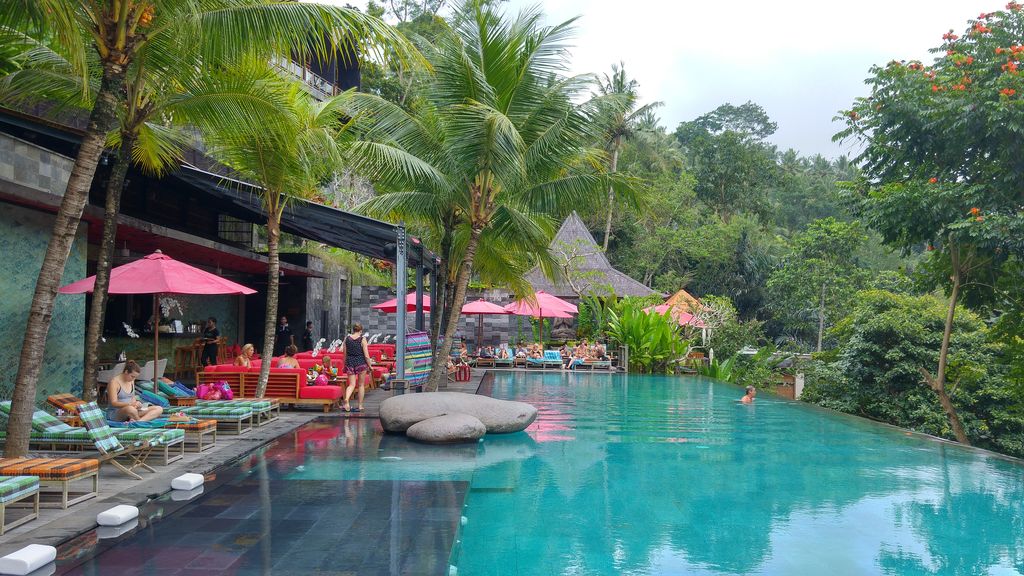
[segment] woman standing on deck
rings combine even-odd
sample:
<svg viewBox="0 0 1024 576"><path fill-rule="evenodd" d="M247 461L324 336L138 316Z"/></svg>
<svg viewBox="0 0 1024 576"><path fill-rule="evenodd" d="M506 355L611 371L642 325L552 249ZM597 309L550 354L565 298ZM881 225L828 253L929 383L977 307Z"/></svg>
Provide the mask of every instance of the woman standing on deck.
<svg viewBox="0 0 1024 576"><path fill-rule="evenodd" d="M353 332L345 337L344 348L344 372L349 380L344 396L343 411L348 412L363 412L366 379L370 376L370 359L366 340L363 333L363 326L356 322L353 326ZM352 409L350 405L350 400L354 390L357 380L359 380L358 408Z"/></svg>

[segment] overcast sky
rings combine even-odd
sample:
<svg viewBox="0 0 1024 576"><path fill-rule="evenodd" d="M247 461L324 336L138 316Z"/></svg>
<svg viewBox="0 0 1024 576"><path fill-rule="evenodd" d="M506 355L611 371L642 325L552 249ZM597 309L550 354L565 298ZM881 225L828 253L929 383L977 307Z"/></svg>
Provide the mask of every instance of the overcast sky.
<svg viewBox="0 0 1024 576"><path fill-rule="evenodd" d="M863 82L872 64L883 64L893 59L932 59L927 50L941 43L941 35L952 28L960 34L979 12L1003 9L1005 0L862 0L844 3L828 0L734 1L657 0L550 0L540 3L550 24L579 16L571 71L578 73L610 71L611 64L623 61L629 76L639 81L642 100L665 102L658 115L670 131L681 121L692 119L726 102L738 104L751 100L763 106L780 127L771 140L781 148L794 148L804 154L820 153L832 157L851 151L849 145L832 144L831 136L841 127L831 121L838 110L848 108L854 98L867 93ZM510 0L505 6L512 11L539 3L531 0Z"/></svg>

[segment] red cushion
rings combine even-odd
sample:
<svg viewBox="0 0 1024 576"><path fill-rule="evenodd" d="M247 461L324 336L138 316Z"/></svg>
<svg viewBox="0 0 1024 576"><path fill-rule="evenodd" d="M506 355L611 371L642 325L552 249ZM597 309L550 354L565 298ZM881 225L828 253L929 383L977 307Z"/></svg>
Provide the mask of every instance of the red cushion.
<svg viewBox="0 0 1024 576"><path fill-rule="evenodd" d="M326 385L318 386L302 386L300 390L300 398L309 399L323 399L338 400L342 395L342 389L340 386Z"/></svg>
<svg viewBox="0 0 1024 576"><path fill-rule="evenodd" d="M372 366L373 377L376 379L388 374L389 369L381 366Z"/></svg>
<svg viewBox="0 0 1024 576"><path fill-rule="evenodd" d="M302 351L304 352L299 352L295 354L296 359L297 358L312 358L312 351Z"/></svg>

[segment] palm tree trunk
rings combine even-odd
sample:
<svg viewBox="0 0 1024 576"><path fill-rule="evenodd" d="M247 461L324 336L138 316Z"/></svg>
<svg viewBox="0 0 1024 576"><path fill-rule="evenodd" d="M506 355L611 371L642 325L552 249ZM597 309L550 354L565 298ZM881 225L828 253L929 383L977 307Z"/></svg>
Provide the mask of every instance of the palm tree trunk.
<svg viewBox="0 0 1024 576"><path fill-rule="evenodd" d="M453 311L460 310L464 303L475 255L482 230L474 227L469 238L461 264L455 281L454 292L451 302L451 311L446 322L443 326L444 338L436 356L442 360L449 358L454 336L458 325L459 315ZM436 391L447 376L447 362L434 362L427 386L427 391Z"/></svg>
<svg viewBox="0 0 1024 576"><path fill-rule="evenodd" d="M273 355L279 294L279 274L280 266L279 253L280 231L280 211L276 206L268 210L267 232L268 236L268 278L264 341L260 374L257 389L257 397L264 397L270 372L271 360Z"/></svg>
<svg viewBox="0 0 1024 576"><path fill-rule="evenodd" d="M825 307L826 285L827 284L823 283L821 289L819 312L819 320L816 351L821 352L822 350L823 336L825 321Z"/></svg>
<svg viewBox="0 0 1024 576"><path fill-rule="evenodd" d="M98 364L98 348L103 328L108 297L110 275L115 247L117 221L123 188L130 162L130 155L135 139L135 132L123 132L121 146L107 183L102 241L97 258L96 276L86 334L85 359L82 394L86 401L94 401L97 383L96 379Z"/></svg>
<svg viewBox="0 0 1024 576"><path fill-rule="evenodd" d="M64 268L73 244L100 156L103 151L108 133L116 124L116 108L125 83L125 68L106 62L101 83L62 201L55 218L52 233L38 277L29 312L12 399L12 404L4 453L5 457L18 457L27 455L31 428L31 417L35 405L36 387L42 363L47 335L51 324L55 299Z"/></svg>
<svg viewBox="0 0 1024 576"><path fill-rule="evenodd" d="M946 371L948 360L948 354L956 307L961 287L961 273L959 248L956 243L951 241L950 248L952 272L952 286L940 349L937 373L934 379L929 379L929 384L936 393L940 403L946 413L957 441L966 445L971 445L951 400L945 390Z"/></svg>
<svg viewBox="0 0 1024 576"><path fill-rule="evenodd" d="M607 252L609 244L615 196L614 195L614 189L610 184L608 192L608 209L603 245L603 251ZM621 142L621 137L616 137L613 146L610 168L610 173L614 174L617 170L617 164L619 153L619 149Z"/></svg>

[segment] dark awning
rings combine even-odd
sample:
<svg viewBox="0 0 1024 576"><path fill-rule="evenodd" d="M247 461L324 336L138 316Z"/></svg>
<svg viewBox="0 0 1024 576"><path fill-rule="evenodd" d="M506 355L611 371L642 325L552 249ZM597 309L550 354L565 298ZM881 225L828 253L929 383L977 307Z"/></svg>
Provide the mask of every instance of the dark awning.
<svg viewBox="0 0 1024 576"><path fill-rule="evenodd" d="M306 239L371 257L392 262L396 261L396 244L400 226L311 202L296 199L287 207L282 219L283 231ZM251 184L202 170L190 165L183 165L172 177L214 197L231 208L235 216L257 224L265 222L257 187ZM82 131L58 123L6 108L0 108L0 129L11 134L67 156L75 156L82 137ZM410 239L408 252L409 264L415 267L420 265L433 272L438 260L416 239Z"/></svg>

